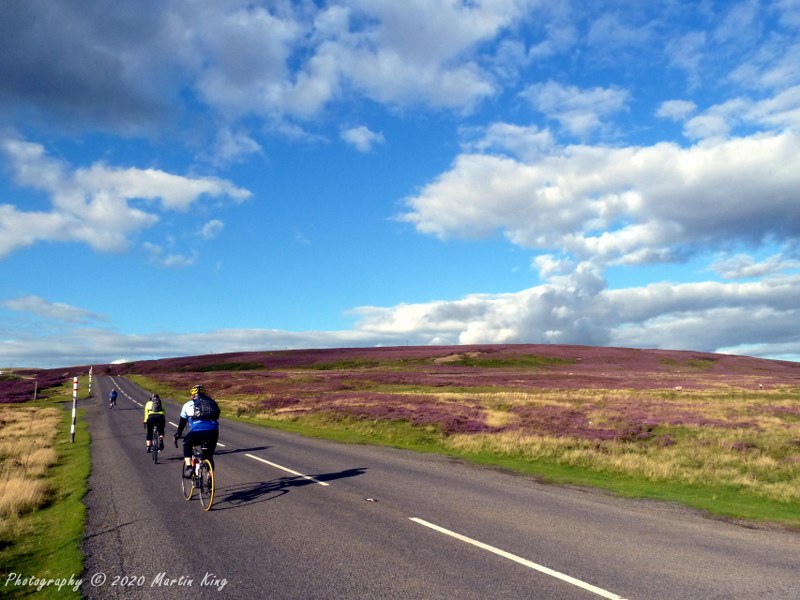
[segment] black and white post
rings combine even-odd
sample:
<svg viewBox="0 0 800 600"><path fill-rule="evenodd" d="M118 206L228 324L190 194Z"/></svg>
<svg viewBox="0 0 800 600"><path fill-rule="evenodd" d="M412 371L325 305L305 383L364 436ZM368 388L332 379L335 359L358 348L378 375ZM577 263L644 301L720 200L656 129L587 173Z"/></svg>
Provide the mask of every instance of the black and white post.
<svg viewBox="0 0 800 600"><path fill-rule="evenodd" d="M75 436L76 418L77 393L78 387L78 378L76 375L73 379L73 396L72 413L71 436L71 442L74 443Z"/></svg>

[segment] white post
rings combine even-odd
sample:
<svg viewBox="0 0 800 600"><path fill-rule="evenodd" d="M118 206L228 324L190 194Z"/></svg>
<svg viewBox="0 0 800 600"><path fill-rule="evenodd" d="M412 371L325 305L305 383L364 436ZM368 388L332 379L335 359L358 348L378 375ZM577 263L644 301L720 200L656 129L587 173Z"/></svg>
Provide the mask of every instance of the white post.
<svg viewBox="0 0 800 600"><path fill-rule="evenodd" d="M90 364L89 374L88 385L88 389L89 395L91 395L92 387L92 368L93 368Z"/></svg>
<svg viewBox="0 0 800 600"><path fill-rule="evenodd" d="M76 418L77 391L78 389L78 378L76 375L73 379L73 396L72 413L71 436L71 442L74 443L75 436Z"/></svg>

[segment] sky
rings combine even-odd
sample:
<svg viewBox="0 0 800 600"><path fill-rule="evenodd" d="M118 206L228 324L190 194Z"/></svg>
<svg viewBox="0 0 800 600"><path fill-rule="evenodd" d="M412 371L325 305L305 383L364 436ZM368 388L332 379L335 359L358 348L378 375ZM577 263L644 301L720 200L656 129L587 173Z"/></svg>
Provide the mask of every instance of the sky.
<svg viewBox="0 0 800 600"><path fill-rule="evenodd" d="M107 0L4 0L0 5L0 368L45 368L239 351L309 348L512 343L570 344L707 351L800 361L800 0L338 0L144 0L126 3Z"/></svg>

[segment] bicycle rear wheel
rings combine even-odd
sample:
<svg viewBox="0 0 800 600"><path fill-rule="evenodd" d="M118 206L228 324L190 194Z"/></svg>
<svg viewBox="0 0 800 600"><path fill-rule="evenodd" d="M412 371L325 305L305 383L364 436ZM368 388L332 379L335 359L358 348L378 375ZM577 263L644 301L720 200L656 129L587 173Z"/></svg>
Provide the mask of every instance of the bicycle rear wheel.
<svg viewBox="0 0 800 600"><path fill-rule="evenodd" d="M157 440L153 440L153 442L151 445L151 453L154 464L156 464L158 459L158 445Z"/></svg>
<svg viewBox="0 0 800 600"><path fill-rule="evenodd" d="M200 497L203 508L206 512L209 510L213 502L215 487L215 479L213 469L209 461L205 460L200 464L199 487Z"/></svg>
<svg viewBox="0 0 800 600"><path fill-rule="evenodd" d="M187 501L191 500L193 494L194 488L194 476L187 478L183 476L184 465L181 462L181 480L183 496Z"/></svg>

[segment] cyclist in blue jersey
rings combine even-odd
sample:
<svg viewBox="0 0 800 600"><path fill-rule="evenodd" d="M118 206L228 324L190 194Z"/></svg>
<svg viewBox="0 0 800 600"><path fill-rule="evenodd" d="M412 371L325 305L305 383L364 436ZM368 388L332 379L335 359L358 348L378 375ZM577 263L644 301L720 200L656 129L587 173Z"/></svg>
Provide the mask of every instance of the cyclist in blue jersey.
<svg viewBox="0 0 800 600"><path fill-rule="evenodd" d="M185 436L183 444L184 466L184 477L192 477L191 459L193 447L207 442L208 449L202 458L210 460L213 469L214 464L213 455L218 440L219 426L218 422L220 411L216 402L206 393L203 385L197 384L191 390L191 399L184 404L181 410L178 429L174 436L174 443L177 448L177 441L182 435L188 423L188 432Z"/></svg>

